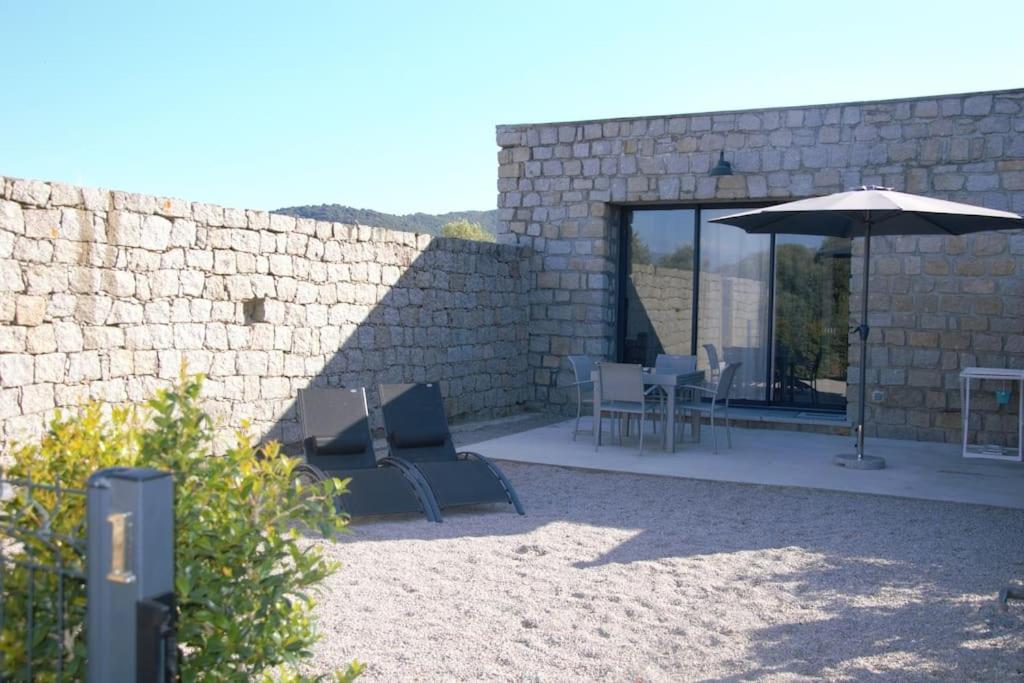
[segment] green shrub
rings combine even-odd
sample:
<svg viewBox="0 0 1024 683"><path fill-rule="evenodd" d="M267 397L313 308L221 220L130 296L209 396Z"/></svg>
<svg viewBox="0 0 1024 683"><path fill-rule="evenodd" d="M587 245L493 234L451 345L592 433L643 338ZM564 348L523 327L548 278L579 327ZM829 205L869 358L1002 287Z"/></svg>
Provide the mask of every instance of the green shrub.
<svg viewBox="0 0 1024 683"><path fill-rule="evenodd" d="M88 405L76 417L57 416L40 442L12 448L7 476L83 489L94 470L116 466L149 467L173 472L175 488L175 588L179 608L177 637L181 650L182 681L304 680L294 669L306 658L317 637L311 618L311 590L337 568L315 545L303 540L301 531L314 530L327 537L346 530L347 518L334 512L332 497L344 491L345 482L331 480L322 486L299 488L290 481L292 462L272 443L258 455L247 433L238 431L236 444L223 456L212 456L213 423L198 405L201 377L183 377L175 388L159 392L142 408L115 408L107 414L99 404ZM7 547L8 555L25 558L30 544L37 562L84 568L84 545L65 537L84 537L85 497L63 494L59 506L54 493L35 491L30 495L20 486L0 500L0 523L29 526L47 538L18 534L19 547ZM7 564L2 577L4 620L0 634L1 680L25 678L29 570ZM46 674L57 657L57 579L52 573L37 571L34 578L33 661L37 680L53 680ZM64 669L66 678L82 680L85 668L85 581L65 578ZM354 662L347 672L335 674L336 680L349 680L359 674L362 666Z"/></svg>
<svg viewBox="0 0 1024 683"><path fill-rule="evenodd" d="M496 236L478 223L474 223L464 219L460 219L450 222L441 227L441 235L446 237L487 242L496 242Z"/></svg>

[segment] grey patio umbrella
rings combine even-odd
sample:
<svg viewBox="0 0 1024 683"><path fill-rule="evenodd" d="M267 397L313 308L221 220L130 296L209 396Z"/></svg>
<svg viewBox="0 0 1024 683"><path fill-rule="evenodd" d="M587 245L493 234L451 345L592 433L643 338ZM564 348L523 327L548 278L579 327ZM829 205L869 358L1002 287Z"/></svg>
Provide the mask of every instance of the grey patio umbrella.
<svg viewBox="0 0 1024 683"><path fill-rule="evenodd" d="M872 186L834 194L790 202L716 218L711 221L737 226L749 233L776 233L865 238L861 316L857 330L861 339L860 356L860 376L856 454L836 456L836 464L859 469L879 469L885 466L884 458L864 455L864 418L866 398L866 374L868 325L867 320L871 236L876 235L959 235L982 231L1024 228L1024 219L1013 213L898 192L888 188Z"/></svg>

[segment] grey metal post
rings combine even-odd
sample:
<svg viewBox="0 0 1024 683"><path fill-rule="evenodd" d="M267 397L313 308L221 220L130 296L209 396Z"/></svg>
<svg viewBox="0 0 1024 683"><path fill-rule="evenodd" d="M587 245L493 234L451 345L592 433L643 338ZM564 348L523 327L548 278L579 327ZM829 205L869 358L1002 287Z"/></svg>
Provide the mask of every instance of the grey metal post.
<svg viewBox="0 0 1024 683"><path fill-rule="evenodd" d="M860 348L860 381L858 397L857 450L857 457L862 460L864 456L865 426L867 362L867 347L870 328L868 322L868 296L870 277L871 222L869 213L865 228L863 263L863 277L861 311L861 323L859 329L861 343Z"/></svg>
<svg viewBox="0 0 1024 683"><path fill-rule="evenodd" d="M870 276L870 256L872 221L871 214L869 210L865 215L865 221L861 313L861 322L857 329L860 337L860 380L858 395L858 412L855 437L856 437L855 454L839 454L834 459L835 464L852 469L883 469L886 465L885 459L879 456L864 455L865 428L867 361L867 347L870 328L868 322L868 300Z"/></svg>
<svg viewBox="0 0 1024 683"><path fill-rule="evenodd" d="M92 682L114 683L135 681L137 676L137 605L141 600L173 591L173 479L169 473L150 469L114 468L98 471L89 479L87 505L87 627L86 638L88 650L87 679Z"/></svg>

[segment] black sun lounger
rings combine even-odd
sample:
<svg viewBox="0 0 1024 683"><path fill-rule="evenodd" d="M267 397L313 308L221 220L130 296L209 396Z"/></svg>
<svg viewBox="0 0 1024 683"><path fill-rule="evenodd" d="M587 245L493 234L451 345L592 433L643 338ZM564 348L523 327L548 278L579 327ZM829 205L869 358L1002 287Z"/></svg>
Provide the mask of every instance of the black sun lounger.
<svg viewBox="0 0 1024 683"><path fill-rule="evenodd" d="M439 388L436 384L399 384L380 386L381 404L391 459L411 465L418 470L429 485L440 508L488 503L509 502L520 515L525 513L512 485L498 467L481 455L469 452L456 452L450 434Z"/></svg>
<svg viewBox="0 0 1024 683"><path fill-rule="evenodd" d="M309 388L298 391L298 401L303 428L305 461L294 468L293 477L320 482L328 477L351 478L347 493L337 497L335 503L338 508L352 516L423 512L430 521L440 522L440 513L429 487L418 472L406 465L387 458L376 461L369 425L365 389L338 389Z"/></svg>

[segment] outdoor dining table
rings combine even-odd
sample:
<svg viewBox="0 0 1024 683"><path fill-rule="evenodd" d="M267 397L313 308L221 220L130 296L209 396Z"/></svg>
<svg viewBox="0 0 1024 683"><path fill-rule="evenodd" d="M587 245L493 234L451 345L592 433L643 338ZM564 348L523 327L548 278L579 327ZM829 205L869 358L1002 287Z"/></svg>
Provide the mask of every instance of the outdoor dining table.
<svg viewBox="0 0 1024 683"><path fill-rule="evenodd" d="M677 389L687 385L702 385L705 377L703 370L678 374L660 373L645 370L642 375L645 387L658 386L663 387L667 396L666 414L672 417L671 426L666 425L663 431L663 444L666 450L675 453L675 436L674 421ZM591 378L594 384L593 419L593 429L595 445L599 445L600 434L598 428L600 413L600 398L601 394L600 373L595 369L591 374ZM700 415L695 410L691 418L691 427L694 437L699 439Z"/></svg>

